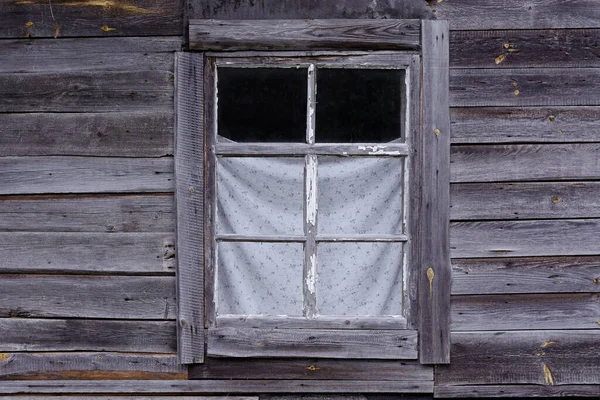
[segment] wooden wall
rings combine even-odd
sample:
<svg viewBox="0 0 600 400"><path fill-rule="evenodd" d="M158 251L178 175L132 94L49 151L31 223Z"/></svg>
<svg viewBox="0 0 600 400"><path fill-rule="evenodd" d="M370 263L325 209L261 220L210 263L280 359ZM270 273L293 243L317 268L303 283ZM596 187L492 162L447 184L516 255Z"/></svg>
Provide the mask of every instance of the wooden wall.
<svg viewBox="0 0 600 400"><path fill-rule="evenodd" d="M184 8L182 0L51 1L8 1L0 1L0 327L0 379L186 379L187 371L176 364L173 197L173 53L182 47L184 17L245 18L444 18L451 22L452 214L451 239L453 262L452 363L436 370L435 396L558 395L600 395L600 103L600 9L596 0L504 0L388 1L331 0L193 0Z"/></svg>

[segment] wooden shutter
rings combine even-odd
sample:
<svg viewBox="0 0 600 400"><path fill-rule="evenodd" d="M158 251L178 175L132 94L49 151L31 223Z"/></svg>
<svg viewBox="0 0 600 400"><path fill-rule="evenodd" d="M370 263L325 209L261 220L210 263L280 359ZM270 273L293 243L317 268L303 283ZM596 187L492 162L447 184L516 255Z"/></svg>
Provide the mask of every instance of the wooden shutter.
<svg viewBox="0 0 600 400"><path fill-rule="evenodd" d="M177 262L177 293L178 305L177 328L179 362L183 364L200 363L204 362L204 273L203 269L204 251L203 237L204 203L203 176L203 102L203 66L204 58L202 53L177 53L175 70L176 86L175 104L176 116L175 149L175 162L177 226L176 258Z"/></svg>

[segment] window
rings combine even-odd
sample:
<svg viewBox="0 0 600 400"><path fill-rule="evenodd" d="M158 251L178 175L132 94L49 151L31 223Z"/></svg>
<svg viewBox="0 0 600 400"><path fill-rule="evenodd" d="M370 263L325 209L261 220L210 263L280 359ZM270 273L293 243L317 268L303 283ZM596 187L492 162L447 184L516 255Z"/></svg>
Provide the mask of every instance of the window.
<svg viewBox="0 0 600 400"><path fill-rule="evenodd" d="M204 328L208 328L207 356L250 357L306 357L400 359L421 358L422 363L447 362L447 311L449 292L449 266L447 232L449 131L447 93L447 60L442 43L448 28L432 22L423 23L422 36L413 37L411 21L358 21L361 27L386 25L404 32L406 40L383 38L359 46L371 51L332 51L328 48L341 40L349 49L354 47L340 32L340 21L285 21L280 24L298 24L301 33L316 26L323 30L319 37L325 44L308 44L270 34L250 42L223 38L223 29L249 22L202 21L190 29L190 44L208 52L178 54L176 163L178 223L179 354L183 363L202 362L204 355ZM268 40L273 51L245 52L213 52L209 50L262 50ZM295 53L281 52L279 47L295 43ZM364 35L383 35L366 28ZM264 23L252 21L258 33ZM200 28L202 43L196 39ZM422 348L417 352L417 337Z"/></svg>

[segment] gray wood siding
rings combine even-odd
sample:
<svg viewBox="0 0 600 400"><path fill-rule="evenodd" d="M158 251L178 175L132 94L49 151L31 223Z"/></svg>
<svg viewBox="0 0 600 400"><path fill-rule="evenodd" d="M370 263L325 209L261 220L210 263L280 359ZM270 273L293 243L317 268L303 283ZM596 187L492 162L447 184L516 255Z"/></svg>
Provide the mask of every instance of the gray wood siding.
<svg viewBox="0 0 600 400"><path fill-rule="evenodd" d="M600 299L600 200L600 8L596 0L491 1L485 0L304 1L300 0L190 0L186 8L182 0L132 1L107 4L53 1L53 22L47 1L5 1L0 4L0 312L0 385L1 394L151 393L380 392L433 392L440 397L533 396L600 396ZM221 361L192 368L190 376L204 380L187 384L188 371L177 363L173 294L175 290L173 182L173 55L183 44L184 7L187 18L260 19L289 18L433 18L450 20L451 180L452 333L451 364L436 368L434 389L432 370L409 361L275 360ZM373 368L382 372L374 382Z"/></svg>

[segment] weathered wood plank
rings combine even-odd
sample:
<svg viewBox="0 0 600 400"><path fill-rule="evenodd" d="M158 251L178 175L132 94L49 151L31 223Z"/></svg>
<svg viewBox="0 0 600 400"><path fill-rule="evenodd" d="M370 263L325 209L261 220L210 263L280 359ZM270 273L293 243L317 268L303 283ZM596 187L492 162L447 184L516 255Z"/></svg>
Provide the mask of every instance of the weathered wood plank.
<svg viewBox="0 0 600 400"><path fill-rule="evenodd" d="M596 237L600 236L600 219L582 219L580 220L548 220L514 221L462 222L452 223L450 237L452 258L482 258L505 257L558 256L600 255L600 248L594 245Z"/></svg>
<svg viewBox="0 0 600 400"><path fill-rule="evenodd" d="M288 19L292 18L301 19L338 18L358 19L369 18L414 19L430 19L434 16L432 10L425 1L403 0L396 0L392 3L386 2L366 2L364 0L322 1L307 4L305 0L264 0L259 3L250 1L214 0L188 0L186 12L189 18L252 19Z"/></svg>
<svg viewBox="0 0 600 400"><path fill-rule="evenodd" d="M216 328L209 329L207 355L212 356L237 357L287 357L381 359L417 359L417 351L415 347L417 342L417 332L409 330L402 331L394 330L358 330L352 331L328 330L279 329Z"/></svg>
<svg viewBox="0 0 600 400"><path fill-rule="evenodd" d="M534 69L524 68L522 69L452 69L450 73L450 105L455 107L482 106L590 106L600 105L600 68L554 68Z"/></svg>
<svg viewBox="0 0 600 400"><path fill-rule="evenodd" d="M453 280L452 293L456 295L465 294L498 294L521 293L566 293L589 292L600 293L600 257L544 257L542 258L483 259L453 259Z"/></svg>
<svg viewBox="0 0 600 400"><path fill-rule="evenodd" d="M167 0L155 1L141 0L98 2L74 2L66 0L53 1L51 10L46 1L42 0L28 0L24 2L18 1L3 1L0 5L0 37L9 38L32 37L62 37L113 36L182 35L182 3L175 0ZM57 24L59 29L57 34Z"/></svg>
<svg viewBox="0 0 600 400"><path fill-rule="evenodd" d="M433 382L421 381L345 381L323 380L186 380L146 380L140 381L132 380L124 381L108 380L50 381L5 381L0 386L0 394L67 394L90 393L117 394L126 393L147 394L215 394L240 393L244 394L253 393L359 393L363 392L374 393L433 393Z"/></svg>
<svg viewBox="0 0 600 400"><path fill-rule="evenodd" d="M459 331L527 330L532 329L599 329L598 321L600 317L600 294L569 293L567 294L525 294L458 296L452 296L452 331Z"/></svg>
<svg viewBox="0 0 600 400"><path fill-rule="evenodd" d="M131 157L153 157L173 154L173 133L174 118L171 110L146 112L84 113L14 113L0 114L0 125L2 129L0 137L0 156L55 156L59 155Z"/></svg>
<svg viewBox="0 0 600 400"><path fill-rule="evenodd" d="M159 354L136 354L100 352L96 353L63 352L55 353L18 353L2 353L0 364L0 379L5 380L47 380L103 379L187 379L187 373L186 368L178 363L175 355Z"/></svg>
<svg viewBox="0 0 600 400"><path fill-rule="evenodd" d="M422 73L422 135L421 197L418 209L410 211L418 215L420 238L418 264L420 268L417 276L419 303L419 355L421 363L430 364L442 364L450 362L450 334L449 317L451 282L452 276L449 244L449 214L450 198L448 181L450 181L450 120L448 104L448 64L449 34L447 21L422 21L423 68Z"/></svg>
<svg viewBox="0 0 600 400"><path fill-rule="evenodd" d="M232 143L219 143L215 145L215 153L219 155L236 156L268 155L270 156L277 155L286 156L321 155L356 156L406 156L410 153L407 145L403 143L393 143L385 144L367 143L347 145L345 144L314 144L292 143Z"/></svg>
<svg viewBox="0 0 600 400"><path fill-rule="evenodd" d="M251 50L306 50L317 49L321 50L350 49L386 50L395 49L399 50L418 49L420 41L420 27L419 20L398 20L394 19L378 20L363 19L359 20L335 19L288 19L275 21L262 19L250 20L234 20L190 19L189 30L190 48L194 50L223 50L228 51Z"/></svg>
<svg viewBox="0 0 600 400"><path fill-rule="evenodd" d="M367 330L403 330L407 329L407 319L401 316L390 317L380 316L365 317L345 316L319 316L319 318L310 320L303 316L271 316L249 315L220 315L216 317L217 326L221 327L246 328L279 329L306 329Z"/></svg>
<svg viewBox="0 0 600 400"><path fill-rule="evenodd" d="M551 386L547 385L461 385L457 386L449 385L439 385L434 388L435 397L444 398L490 398L494 397L531 398L580 397L596 397L600 396L600 385L555 385Z"/></svg>
<svg viewBox="0 0 600 400"><path fill-rule="evenodd" d="M558 28L600 28L600 11L595 0L572 0L567 3L562 0L545 0L541 2L525 2L518 0L505 0L501 2L474 0L459 0L461 1L428 2L432 7L434 15L438 19L451 21L451 30L503 29L535 29Z"/></svg>
<svg viewBox="0 0 600 400"><path fill-rule="evenodd" d="M537 108L487 107L451 108L452 144L471 143L531 143L586 142L598 142L598 137L597 133L600 129L600 107L541 107Z"/></svg>
<svg viewBox="0 0 600 400"><path fill-rule="evenodd" d="M173 195L168 193L141 195L117 195L113 194L85 195L46 195L24 196L6 196L0 197L0 231L7 232L156 232L174 233L175 221Z"/></svg>
<svg viewBox="0 0 600 400"><path fill-rule="evenodd" d="M543 368L544 363L550 371L555 385L580 384L598 384L600 375L600 330L555 330L557 331L471 332L452 332L452 361L450 365L439 366L436 371L436 385L495 385L499 383L506 384L526 384L547 385Z"/></svg>
<svg viewBox="0 0 600 400"><path fill-rule="evenodd" d="M175 319L176 312L175 283L174 277L147 277L101 276L92 277L72 276L0 275L0 317L67 318L147 319L164 320Z"/></svg>
<svg viewBox="0 0 600 400"><path fill-rule="evenodd" d="M451 31L450 50L451 68L537 68L542 67L563 68L600 67L600 29L581 29L555 30L511 30Z"/></svg>
<svg viewBox="0 0 600 400"><path fill-rule="evenodd" d="M177 81L176 86L176 108L177 109L175 159L176 189L175 195L177 216L177 290L178 308L177 315L178 337L178 357L182 364L200 363L204 361L205 340L204 335L204 187L204 78L203 74L204 58L203 53L177 53L176 58Z"/></svg>
<svg viewBox="0 0 600 400"><path fill-rule="evenodd" d="M452 184L450 188L451 194L451 219L458 220L540 219L595 218L600 216L600 200L597 195L600 191L600 182L542 182L540 183L494 183Z"/></svg>
<svg viewBox="0 0 600 400"><path fill-rule="evenodd" d="M180 400L259 400L260 396L231 396L224 394L220 396L216 395L204 395L200 398L196 396L180 396L176 394L173 396L154 396L150 395L138 396L134 395L130 396L123 396L117 393L116 396L104 395L94 395L92 398L102 400ZM47 396L34 394L30 396L19 396L18 400L56 400L56 396L49 395ZM59 399L72 400L89 400L90 396L77 396L61 395ZM123 382L119 382L122 385L126 384ZM139 380L144 378L135 378ZM169 378L173 380L178 378Z"/></svg>
<svg viewBox="0 0 600 400"><path fill-rule="evenodd" d="M174 188L174 176L173 161L172 157L156 158L124 158L59 156L51 157L0 157L0 194L36 194L59 193L146 192L172 192Z"/></svg>
<svg viewBox="0 0 600 400"><path fill-rule="evenodd" d="M2 337L2 348L4 352L25 351L98 351L176 353L176 329L174 321L129 321L107 320L58 319L1 318L0 323L0 337ZM5 387L4 382L0 387Z"/></svg>
<svg viewBox="0 0 600 400"><path fill-rule="evenodd" d="M348 380L367 381L371 380L384 381L433 381L433 367L423 365L416 361L364 360L303 359L231 359L211 358L205 364L191 366L189 372L190 379L260 379L337 380Z"/></svg>
<svg viewBox="0 0 600 400"><path fill-rule="evenodd" d="M555 144L533 145L491 145L487 146L467 145L453 146L451 153L452 172L451 177L451 182L487 182L510 181L523 181L596 180L600 175L600 143L588 144Z"/></svg>
<svg viewBox="0 0 600 400"><path fill-rule="evenodd" d="M1 273L8 273L127 273L160 274L175 272L174 241L173 234L157 233L12 233L0 233L0 256L2 260Z"/></svg>
<svg viewBox="0 0 600 400"><path fill-rule="evenodd" d="M35 73L12 73L0 74L0 112L101 112L130 110L167 111L172 110L173 98L173 73L168 71L155 71L95 72L83 71L85 72Z"/></svg>
<svg viewBox="0 0 600 400"><path fill-rule="evenodd" d="M125 71L129 70L138 71L144 70L173 71L173 52L181 48L182 37L159 37L141 38L103 38L87 39L83 38L58 40L52 39L41 39L29 40L17 39L0 41L0 53L8 55L0 66L0 73L25 72L47 72L104 71Z"/></svg>

